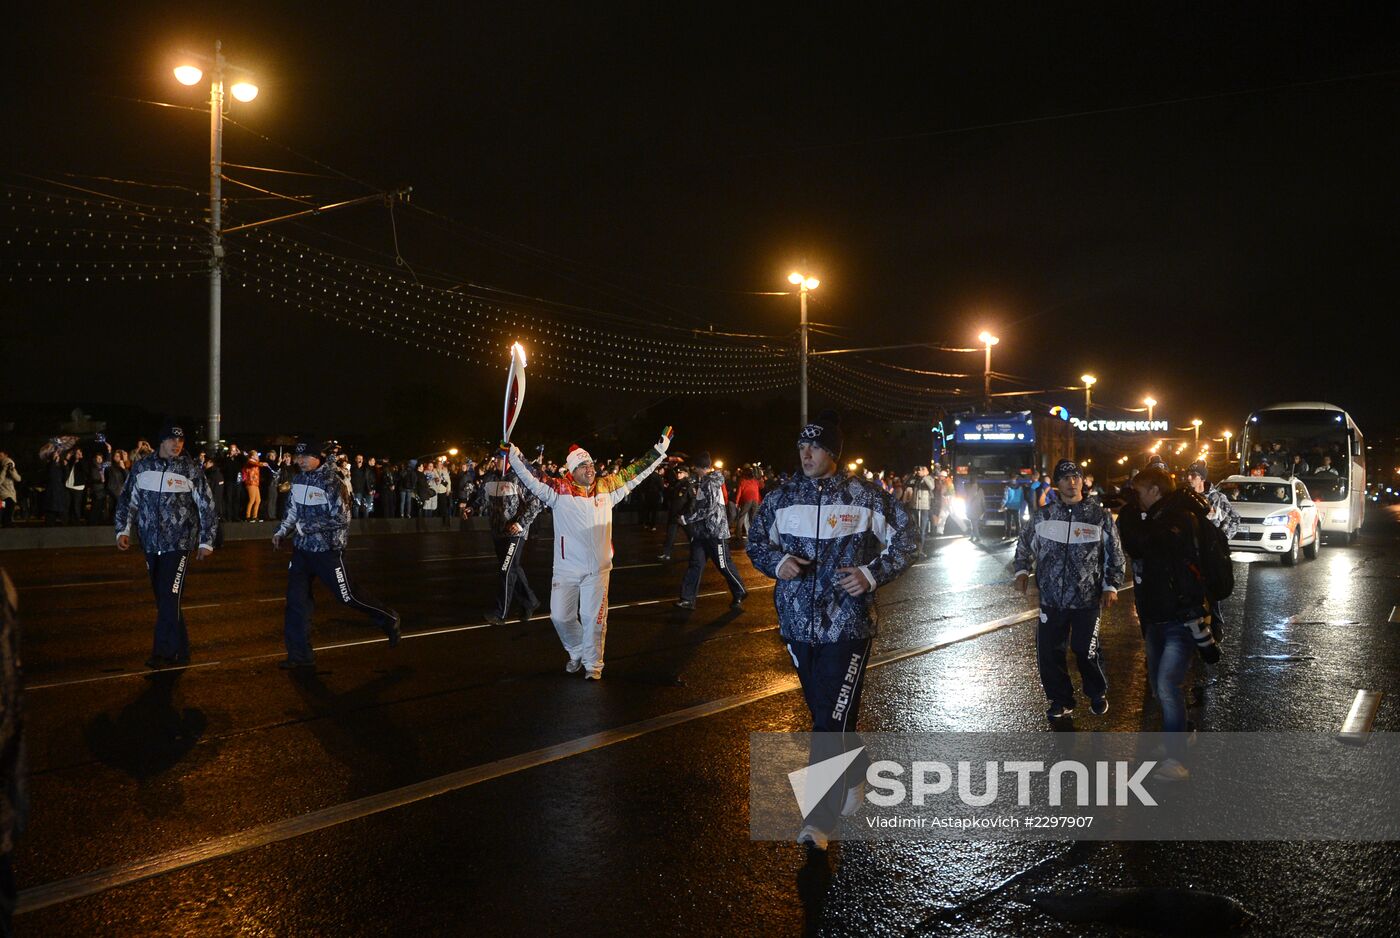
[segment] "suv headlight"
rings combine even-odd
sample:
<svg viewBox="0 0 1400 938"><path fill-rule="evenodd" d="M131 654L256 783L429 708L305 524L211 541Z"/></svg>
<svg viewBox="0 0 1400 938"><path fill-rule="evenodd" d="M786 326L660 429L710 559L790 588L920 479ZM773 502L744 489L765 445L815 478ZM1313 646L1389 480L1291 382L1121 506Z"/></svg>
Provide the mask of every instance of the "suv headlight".
<svg viewBox="0 0 1400 938"><path fill-rule="evenodd" d="M1285 514L1275 514L1266 516L1261 523L1267 526L1284 525L1289 522L1289 515Z"/></svg>

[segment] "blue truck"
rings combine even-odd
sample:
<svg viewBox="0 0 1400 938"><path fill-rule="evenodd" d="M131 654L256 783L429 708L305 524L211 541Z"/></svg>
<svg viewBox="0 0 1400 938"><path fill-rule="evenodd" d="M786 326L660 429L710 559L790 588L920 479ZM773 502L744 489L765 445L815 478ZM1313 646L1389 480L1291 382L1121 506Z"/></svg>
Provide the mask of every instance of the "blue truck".
<svg viewBox="0 0 1400 938"><path fill-rule="evenodd" d="M953 507L953 516L972 534L1011 537L1029 513L1028 495L1019 512L1005 509L1007 488L1013 485L1028 487L1042 473L1049 473L1059 459L1075 457L1074 428L1061 410L1059 415L1039 414L1028 411L964 415L955 418L949 449L952 472L957 495Z"/></svg>

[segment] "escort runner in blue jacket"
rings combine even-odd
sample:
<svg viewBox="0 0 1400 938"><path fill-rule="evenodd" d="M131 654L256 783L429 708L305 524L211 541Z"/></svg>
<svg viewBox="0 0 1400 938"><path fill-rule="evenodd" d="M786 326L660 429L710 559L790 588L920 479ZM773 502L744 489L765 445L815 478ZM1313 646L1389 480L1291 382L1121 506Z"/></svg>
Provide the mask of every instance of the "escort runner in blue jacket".
<svg viewBox="0 0 1400 938"><path fill-rule="evenodd" d="M725 481L721 471L713 469L713 462L709 453L704 451L696 460L699 473L692 507L687 514L690 538L690 562L681 584L681 595L674 605L683 609L694 609L707 558L711 559L732 593L731 609L741 609L748 592L734 571L728 543L730 536L724 489Z"/></svg>
<svg viewBox="0 0 1400 938"><path fill-rule="evenodd" d="M813 721L811 765L860 746L855 733L864 673L877 625L874 592L900 576L918 552L918 543L905 509L878 485L838 473L842 436L837 415L827 411L801 430L797 443L803 473L767 495L748 534L748 555L755 568L777 581L774 595L781 635L794 662ZM807 816L798 843L824 850L842 815L854 814L861 802L868 759L862 751L847 769L841 785L833 785Z"/></svg>
<svg viewBox="0 0 1400 938"><path fill-rule="evenodd" d="M294 549L289 571L283 636L289 657L278 665L284 668L308 668L314 665L314 654L310 644L310 630L314 601L311 587L318 577L338 601L371 617L387 636L391 647L398 643L400 636L398 612L365 600L353 587L342 555L348 540L351 494L333 461L325 458L324 448L317 439L303 438L294 447L294 458L301 471L294 477L285 517L272 539L274 549L280 549L283 538L292 536Z"/></svg>
<svg viewBox="0 0 1400 938"><path fill-rule="evenodd" d="M1040 678L1049 703L1047 715L1052 721L1069 715L1074 710L1075 696L1066 665L1066 645L1075 652L1085 694L1090 698L1092 711L1099 716L1108 711L1107 688L1098 636L1099 609L1114 604L1124 579L1125 561L1118 530L1112 516L1097 499L1085 499L1082 494L1083 477L1079 465L1065 458L1055 465L1053 477L1056 497L1032 513L1031 523L1020 531L1015 556L1015 586L1024 594L1032 567L1036 573L1041 607L1037 637L1037 655Z"/></svg>
<svg viewBox="0 0 1400 938"><path fill-rule="evenodd" d="M171 424L161 431L157 452L137 461L126 478L114 515L117 547L124 552L130 548L132 534L138 532L157 605L152 655L145 664L154 669L189 663L190 653L187 626L180 607L190 552L198 545L197 558L204 561L212 554L218 533L218 515L211 491L200 463L183 454L184 430Z"/></svg>
<svg viewBox="0 0 1400 938"><path fill-rule="evenodd" d="M498 456L478 484L471 500L471 509L478 513L485 512L488 517L502 580L496 608L485 616L486 621L494 625L505 625L513 600L518 599L523 607L523 621L529 621L540 603L530 584L523 566L523 555L530 526L543 510L543 503L518 481L518 477L506 458Z"/></svg>

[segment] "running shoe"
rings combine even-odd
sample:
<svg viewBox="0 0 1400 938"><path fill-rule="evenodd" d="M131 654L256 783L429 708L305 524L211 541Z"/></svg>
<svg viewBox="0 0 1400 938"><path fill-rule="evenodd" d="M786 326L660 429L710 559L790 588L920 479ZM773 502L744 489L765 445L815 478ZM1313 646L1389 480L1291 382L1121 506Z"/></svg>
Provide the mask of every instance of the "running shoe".
<svg viewBox="0 0 1400 938"><path fill-rule="evenodd" d="M809 824L805 826L798 835L796 841L800 845L804 845L810 850L826 851L829 843L829 836L818 827Z"/></svg>

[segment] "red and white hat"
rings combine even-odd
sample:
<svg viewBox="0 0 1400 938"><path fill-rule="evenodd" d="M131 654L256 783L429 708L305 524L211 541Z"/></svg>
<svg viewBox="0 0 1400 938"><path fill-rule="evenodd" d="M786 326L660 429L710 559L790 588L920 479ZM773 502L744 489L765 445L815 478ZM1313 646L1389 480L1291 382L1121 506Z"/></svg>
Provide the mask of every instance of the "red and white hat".
<svg viewBox="0 0 1400 938"><path fill-rule="evenodd" d="M566 457L565 464L567 471L571 473L581 465L586 462L593 462L593 459L587 451L575 444L570 446L569 450Z"/></svg>

